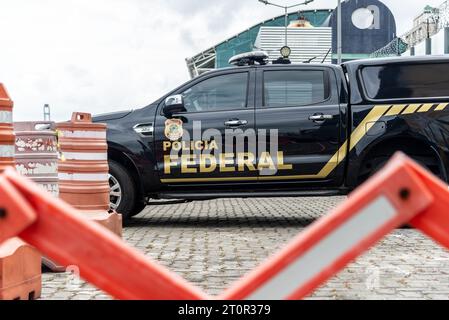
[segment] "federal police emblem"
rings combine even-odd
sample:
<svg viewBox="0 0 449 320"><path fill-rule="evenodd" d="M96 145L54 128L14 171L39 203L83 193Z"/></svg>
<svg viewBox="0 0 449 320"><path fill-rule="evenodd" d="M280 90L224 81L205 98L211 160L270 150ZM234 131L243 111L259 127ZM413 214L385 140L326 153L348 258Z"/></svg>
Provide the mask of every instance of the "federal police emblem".
<svg viewBox="0 0 449 320"><path fill-rule="evenodd" d="M183 137L183 124L182 120L178 119L168 119L165 123L165 136L171 141L176 141Z"/></svg>

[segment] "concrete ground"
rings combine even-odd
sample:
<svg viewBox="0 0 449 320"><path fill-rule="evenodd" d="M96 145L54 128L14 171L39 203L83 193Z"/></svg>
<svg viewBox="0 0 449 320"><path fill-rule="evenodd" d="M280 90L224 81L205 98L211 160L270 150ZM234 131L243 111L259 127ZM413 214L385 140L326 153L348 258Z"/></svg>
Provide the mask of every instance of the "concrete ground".
<svg viewBox="0 0 449 320"><path fill-rule="evenodd" d="M263 261L315 220L344 200L343 196L317 198L230 199L186 203L164 202L147 207L144 213L134 218L131 224L124 229L124 240L128 243L211 294L216 295L231 284ZM330 281L314 293L311 299L449 299L449 253L414 229L402 229L394 232L385 238L380 244L358 259ZM109 299L109 297L69 273L58 274L44 273L42 299L71 299L75 300L96 299Z"/></svg>

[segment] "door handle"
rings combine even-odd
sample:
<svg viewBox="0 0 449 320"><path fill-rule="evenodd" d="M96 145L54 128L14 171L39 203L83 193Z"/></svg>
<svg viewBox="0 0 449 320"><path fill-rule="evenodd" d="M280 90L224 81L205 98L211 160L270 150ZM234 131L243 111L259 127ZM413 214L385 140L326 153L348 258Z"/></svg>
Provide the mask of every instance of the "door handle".
<svg viewBox="0 0 449 320"><path fill-rule="evenodd" d="M232 127L238 127L243 126L248 124L248 121L244 120L230 120L225 122L225 126Z"/></svg>
<svg viewBox="0 0 449 320"><path fill-rule="evenodd" d="M333 115L316 114L314 115L309 117L309 120L314 121L320 121L331 120L333 119Z"/></svg>

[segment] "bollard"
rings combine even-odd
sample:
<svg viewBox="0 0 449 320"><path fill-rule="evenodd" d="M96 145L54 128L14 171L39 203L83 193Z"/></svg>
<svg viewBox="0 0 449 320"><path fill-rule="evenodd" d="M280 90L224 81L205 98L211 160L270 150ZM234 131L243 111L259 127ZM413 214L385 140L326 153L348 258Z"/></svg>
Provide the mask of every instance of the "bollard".
<svg viewBox="0 0 449 320"><path fill-rule="evenodd" d="M122 220L121 216L114 212L110 213L109 198L110 189L109 182L109 171L107 149L106 132L107 126L104 124L93 123L91 115L87 113L74 112L71 121L56 124L59 139L58 142L62 156L59 162L59 182L60 198L80 210L84 216L99 223L120 236L122 232Z"/></svg>
<svg viewBox="0 0 449 320"><path fill-rule="evenodd" d="M40 255L34 248L15 238L5 243L0 243L0 300L11 300L18 299L23 300L34 299L40 296L41 288L41 260ZM8 94L4 86L0 82L0 172L2 172L8 167L14 167L15 163L15 138L12 120L13 103ZM0 208L3 215L8 213Z"/></svg>
<svg viewBox="0 0 449 320"><path fill-rule="evenodd" d="M15 142L15 150L16 170L21 174L29 178L56 197L59 195L58 178L58 154L56 134L51 128L55 124L51 122L14 122L14 128L16 137Z"/></svg>

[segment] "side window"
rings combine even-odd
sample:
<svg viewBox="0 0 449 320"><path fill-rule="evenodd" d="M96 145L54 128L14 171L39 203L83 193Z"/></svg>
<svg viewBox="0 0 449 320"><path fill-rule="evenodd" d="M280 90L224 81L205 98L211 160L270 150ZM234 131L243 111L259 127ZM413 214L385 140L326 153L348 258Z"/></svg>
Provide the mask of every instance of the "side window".
<svg viewBox="0 0 449 320"><path fill-rule="evenodd" d="M240 73L223 75L207 79L195 85L183 92L184 102L187 112L198 112L221 111L241 109L246 108L247 104L248 72Z"/></svg>
<svg viewBox="0 0 449 320"><path fill-rule="evenodd" d="M264 105L267 107L284 107L303 106L315 104L325 101L329 96L326 84L326 75L324 71L314 70L290 70L286 71L268 71L264 72Z"/></svg>
<svg viewBox="0 0 449 320"><path fill-rule="evenodd" d="M376 100L418 98L439 98L449 97L449 63L436 63L434 64L396 64L381 66L374 66L364 67L361 72L363 82L368 98Z"/></svg>

